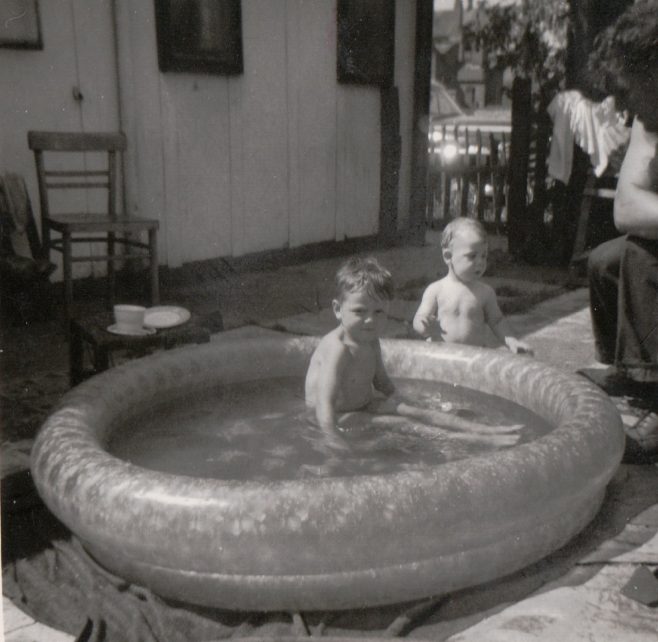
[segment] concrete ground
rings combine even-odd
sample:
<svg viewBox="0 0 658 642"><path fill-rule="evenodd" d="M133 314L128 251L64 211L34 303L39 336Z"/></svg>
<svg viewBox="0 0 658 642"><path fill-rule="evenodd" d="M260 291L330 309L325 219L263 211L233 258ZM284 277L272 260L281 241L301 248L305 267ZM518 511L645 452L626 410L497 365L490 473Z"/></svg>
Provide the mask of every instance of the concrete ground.
<svg viewBox="0 0 658 642"><path fill-rule="evenodd" d="M658 566L658 463L622 464L610 487L603 508L590 526L572 542L548 558L507 578L445 597L409 637L456 641L497 640L508 642L532 640L655 640L658 629L658 608L641 603L658 599L645 597L658 583L653 574ZM343 258L336 257L249 273L228 270L210 282L175 284L165 290L165 303L187 306L195 313L216 315L218 301L226 330L212 338L223 342L243 333L268 333L271 329L300 334L322 334L335 325L329 309L334 272ZM568 372L595 365L586 289L565 287L564 271L515 265L504 252L504 239L493 238L490 280L496 286L514 328L535 350L535 358ZM67 389L67 348L56 322L45 322L21 328L4 328L0 355L2 408L2 478L26 467L34 433L55 402ZM424 247L398 247L374 252L395 275L398 291L387 334L393 337L411 337L410 322L424 284L442 272L437 235L430 233ZM55 631L33 620L3 596L5 639L9 642L74 640L72 636ZM631 428L644 412L629 398L614 398L626 426ZM82 300L78 313L94 309L98 302Z"/></svg>

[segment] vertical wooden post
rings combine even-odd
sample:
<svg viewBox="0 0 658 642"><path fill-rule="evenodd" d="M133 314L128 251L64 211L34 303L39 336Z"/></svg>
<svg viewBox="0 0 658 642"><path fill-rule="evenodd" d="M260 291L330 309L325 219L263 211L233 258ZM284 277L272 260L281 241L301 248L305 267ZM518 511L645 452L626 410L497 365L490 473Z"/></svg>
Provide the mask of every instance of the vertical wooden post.
<svg viewBox="0 0 658 642"><path fill-rule="evenodd" d="M425 239L426 223L427 192L428 138L431 70L433 12L433 0L416 0L416 11L414 89L412 150L411 192L409 220L409 237L412 242L423 243Z"/></svg>
<svg viewBox="0 0 658 642"><path fill-rule="evenodd" d="M532 108L531 101L531 79L516 77L513 82L512 92L511 137L509 169L508 224L508 247L511 254L519 254L522 250L525 239L525 231L524 222L526 214L526 200L531 129Z"/></svg>
<svg viewBox="0 0 658 642"><path fill-rule="evenodd" d="M525 220L525 232L526 238L532 233L536 239L546 240L546 233L544 219L544 213L548 205L546 184L547 176L547 159L549 142L552 126L551 119L547 111L547 102L542 100L537 115L537 124L535 132L534 148L535 152L534 172L532 178L532 206L527 209Z"/></svg>
<svg viewBox="0 0 658 642"><path fill-rule="evenodd" d="M468 128L465 128L464 133L464 139L465 151L463 155L459 154L461 182L461 188L460 211L461 216L468 216L468 202L470 187L470 175L471 171L470 162L470 157L468 151L470 144L469 132ZM459 151L459 143L457 138L457 147Z"/></svg>
<svg viewBox="0 0 658 642"><path fill-rule="evenodd" d="M450 214L450 197L452 181L450 173L446 169L445 160L442 152L446 141L447 129L445 124L442 125L441 151L439 155L439 161L441 170L441 187L442 191L441 195L442 201L442 220L445 221L449 220Z"/></svg>
<svg viewBox="0 0 658 642"><path fill-rule="evenodd" d="M498 156L498 143L493 133L489 133L489 148L490 152L488 161L489 165L489 175L492 187L492 204L493 215L496 231L499 231L500 221L500 210L498 206L499 197L498 178L499 165Z"/></svg>
<svg viewBox="0 0 658 642"><path fill-rule="evenodd" d="M399 175L401 152L399 95L397 87L382 87L380 91L381 101L381 122L380 139L381 143L380 194L379 236L385 242L393 240L397 234Z"/></svg>

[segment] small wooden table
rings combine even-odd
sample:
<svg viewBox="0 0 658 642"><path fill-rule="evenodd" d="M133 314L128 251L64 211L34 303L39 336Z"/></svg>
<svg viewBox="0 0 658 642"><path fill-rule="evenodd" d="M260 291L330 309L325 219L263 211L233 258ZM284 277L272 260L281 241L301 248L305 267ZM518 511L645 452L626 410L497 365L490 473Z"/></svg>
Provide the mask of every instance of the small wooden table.
<svg viewBox="0 0 658 642"><path fill-rule="evenodd" d="M110 366L111 353L116 350L125 349L139 351L151 349L168 349L188 343L202 344L210 341L210 329L205 326L202 318L193 314L188 322L169 328L156 330L154 334L139 336L116 335L105 329L114 322L111 313L104 313L81 319L70 320L69 365L70 385L73 387L94 374L107 370ZM85 368L85 344L91 348L91 367Z"/></svg>

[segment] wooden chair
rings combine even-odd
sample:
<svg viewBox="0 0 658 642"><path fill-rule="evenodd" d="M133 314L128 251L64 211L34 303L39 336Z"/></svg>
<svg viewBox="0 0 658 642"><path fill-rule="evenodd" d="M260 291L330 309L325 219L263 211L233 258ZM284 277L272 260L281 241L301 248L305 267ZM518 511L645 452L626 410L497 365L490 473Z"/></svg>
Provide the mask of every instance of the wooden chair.
<svg viewBox="0 0 658 642"><path fill-rule="evenodd" d="M591 166L588 171L577 220L576 231L572 253L569 265L570 280L577 280L585 265L589 255L587 247L587 239L591 215L595 208L595 202L607 201L611 207L615 197L618 175L614 172L607 171L600 177L596 177Z"/></svg>
<svg viewBox="0 0 658 642"><path fill-rule="evenodd" d="M68 329L73 301L73 262L107 261L109 305L113 303L115 295L115 263L131 260L149 260L151 299L153 305L159 303L157 240L158 221L154 219L133 218L117 213L118 155L126 149L126 137L122 132L96 133L28 131L28 144L35 156L41 215L42 246L43 258L49 258L52 250L63 253L64 317ZM70 194L87 204L68 213L54 213L52 205L53 191L72 190ZM107 198L99 213L89 211L93 193L87 190L106 190ZM105 244L106 254L91 253L92 244ZM89 252L73 253L73 244L87 244ZM116 245L121 245L127 249L138 248L139 252L116 253ZM106 156L106 164L98 169L96 156ZM139 240L139 233L148 233L148 243ZM59 233L59 238L52 238L51 232Z"/></svg>

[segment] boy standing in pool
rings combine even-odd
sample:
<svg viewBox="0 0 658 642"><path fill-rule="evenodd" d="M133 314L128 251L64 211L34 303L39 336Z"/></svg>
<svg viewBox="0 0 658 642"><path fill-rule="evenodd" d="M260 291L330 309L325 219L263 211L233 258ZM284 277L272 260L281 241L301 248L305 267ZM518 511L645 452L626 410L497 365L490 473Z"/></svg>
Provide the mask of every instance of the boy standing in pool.
<svg viewBox="0 0 658 642"><path fill-rule="evenodd" d="M432 426L441 426L474 434L454 434L455 437L471 441L485 441L508 445L516 442L519 436L498 434L517 430L519 426L486 426L440 411L416 407L407 403L396 394L395 388L384 367L379 340L387 320L389 306L394 294L392 276L375 258L356 258L349 259L336 274L337 298L332 301L333 311L340 324L321 339L311 358L305 381L305 398L307 407L312 410L316 421L335 446L342 448L347 447L341 436L341 426L351 413L360 411L372 414L399 415L416 419Z"/></svg>
<svg viewBox="0 0 658 642"><path fill-rule="evenodd" d="M510 328L501 311L493 288L481 280L486 268L488 248L486 231L477 220L464 217L459 217L450 222L443 231L441 242L443 258L449 270L446 276L430 284L426 289L413 320L413 327L416 332L428 340L458 343L483 347L487 345L487 330L491 329L496 338L513 352L532 354L532 349L526 344L513 336Z"/></svg>

